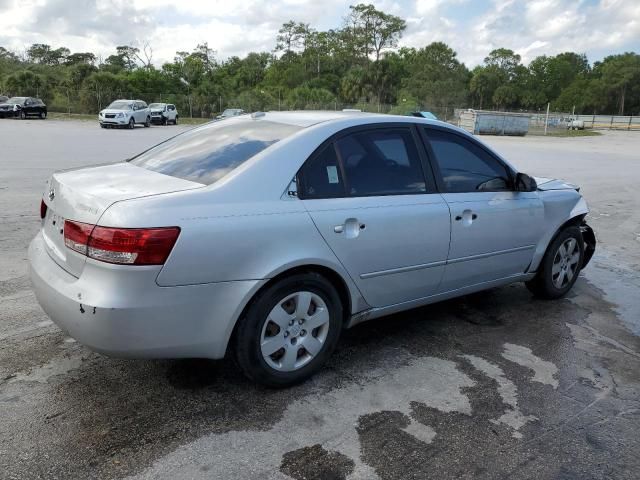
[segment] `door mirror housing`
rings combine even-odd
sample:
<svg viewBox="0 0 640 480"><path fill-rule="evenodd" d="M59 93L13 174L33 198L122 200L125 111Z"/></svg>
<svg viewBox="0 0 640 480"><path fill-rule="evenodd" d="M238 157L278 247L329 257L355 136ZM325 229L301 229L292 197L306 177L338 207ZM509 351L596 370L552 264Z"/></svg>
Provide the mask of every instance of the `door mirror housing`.
<svg viewBox="0 0 640 480"><path fill-rule="evenodd" d="M516 178L516 191L531 192L537 190L537 184L535 180L530 176L524 173L517 173Z"/></svg>

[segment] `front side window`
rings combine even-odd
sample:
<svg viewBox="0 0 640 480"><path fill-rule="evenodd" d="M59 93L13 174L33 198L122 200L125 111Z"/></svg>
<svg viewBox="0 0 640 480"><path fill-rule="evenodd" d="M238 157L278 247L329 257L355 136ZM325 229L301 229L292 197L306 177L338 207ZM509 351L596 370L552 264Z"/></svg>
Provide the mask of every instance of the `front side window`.
<svg viewBox="0 0 640 480"><path fill-rule="evenodd" d="M462 136L434 129L427 129L426 134L435 156L446 192L455 193L483 191L506 191L511 190L510 176L505 166L482 148Z"/></svg>
<svg viewBox="0 0 640 480"><path fill-rule="evenodd" d="M410 130L402 128L391 128L355 132L344 136L326 146L320 153L309 159L301 171L299 187L303 198L318 198L396 195L425 193L427 189L419 155Z"/></svg>
<svg viewBox="0 0 640 480"><path fill-rule="evenodd" d="M130 160L132 164L160 173L204 184L213 184L246 161L271 145L299 131L303 127L267 121L251 121L234 122L213 122L174 137L158 145Z"/></svg>

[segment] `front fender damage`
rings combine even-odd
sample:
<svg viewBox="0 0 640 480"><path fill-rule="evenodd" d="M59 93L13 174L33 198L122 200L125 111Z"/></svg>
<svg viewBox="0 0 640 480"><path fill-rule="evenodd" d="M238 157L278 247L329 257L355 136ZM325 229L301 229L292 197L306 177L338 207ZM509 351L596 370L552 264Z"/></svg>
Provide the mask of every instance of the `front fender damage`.
<svg viewBox="0 0 640 480"><path fill-rule="evenodd" d="M581 268L584 269L588 264L593 256L595 252L596 244L596 238L593 229L584 221L580 226L580 231L581 231L584 244L584 251L583 260Z"/></svg>

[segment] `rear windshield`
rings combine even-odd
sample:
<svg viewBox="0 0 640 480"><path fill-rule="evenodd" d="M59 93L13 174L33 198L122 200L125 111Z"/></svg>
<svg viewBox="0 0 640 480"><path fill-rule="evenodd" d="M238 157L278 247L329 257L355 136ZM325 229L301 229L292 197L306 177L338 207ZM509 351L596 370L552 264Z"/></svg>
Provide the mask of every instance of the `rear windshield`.
<svg viewBox="0 0 640 480"><path fill-rule="evenodd" d="M302 127L261 120L243 121L236 122L213 122L172 138L130 160L132 164L160 173L204 184L213 184L246 161L271 145L299 131Z"/></svg>

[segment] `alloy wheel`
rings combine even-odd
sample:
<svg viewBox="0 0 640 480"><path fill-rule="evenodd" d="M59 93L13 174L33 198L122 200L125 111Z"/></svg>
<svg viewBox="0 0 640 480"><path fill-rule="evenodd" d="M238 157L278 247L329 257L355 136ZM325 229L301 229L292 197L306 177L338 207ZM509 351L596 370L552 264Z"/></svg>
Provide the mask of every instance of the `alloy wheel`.
<svg viewBox="0 0 640 480"><path fill-rule="evenodd" d="M287 372L298 370L307 364L322 351L329 331L330 321L329 311L325 302L319 295L308 291L300 291L289 295L278 302L269 314L263 326L260 339L260 347L263 358L270 367L278 371Z"/></svg>
<svg viewBox="0 0 640 480"><path fill-rule="evenodd" d="M578 272L580 256L580 248L579 250L576 238L568 238L559 247L554 258L552 266L552 280L555 287L561 289L571 282Z"/></svg>

